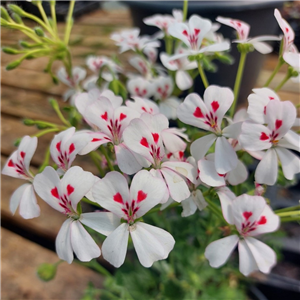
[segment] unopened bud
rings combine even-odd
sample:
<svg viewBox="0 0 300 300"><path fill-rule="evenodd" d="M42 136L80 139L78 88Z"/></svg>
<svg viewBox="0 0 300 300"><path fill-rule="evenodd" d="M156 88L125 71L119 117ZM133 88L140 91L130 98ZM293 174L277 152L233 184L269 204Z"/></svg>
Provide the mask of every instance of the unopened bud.
<svg viewBox="0 0 300 300"><path fill-rule="evenodd" d="M53 99L55 98L50 98L49 101L50 105L54 108L52 109L59 109L59 106L57 100Z"/></svg>
<svg viewBox="0 0 300 300"><path fill-rule="evenodd" d="M44 31L39 27L35 27L34 30L37 36L42 37L44 37Z"/></svg>
<svg viewBox="0 0 300 300"><path fill-rule="evenodd" d="M14 146L18 147L22 139L23 138L19 138L14 141Z"/></svg>
<svg viewBox="0 0 300 300"><path fill-rule="evenodd" d="M23 124L27 126L31 126L35 125L35 121L30 119L24 119L23 122Z"/></svg>
<svg viewBox="0 0 300 300"><path fill-rule="evenodd" d="M1 18L6 19L4 20L9 21L10 19L9 15L6 9L2 6L1 7Z"/></svg>
<svg viewBox="0 0 300 300"><path fill-rule="evenodd" d="M12 16L13 20L17 23L20 24L24 24L21 17L17 14L15 13L13 13Z"/></svg>
<svg viewBox="0 0 300 300"><path fill-rule="evenodd" d="M16 49L8 47L4 47L3 49L2 47L2 51L7 54L11 54L13 55L18 54L21 52L17 49Z"/></svg>
<svg viewBox="0 0 300 300"><path fill-rule="evenodd" d="M9 4L8 7L11 11L21 16L25 16L26 14L26 12L18 6L13 4Z"/></svg>
<svg viewBox="0 0 300 300"><path fill-rule="evenodd" d="M0 20L0 26L3 27L8 27L9 29L10 25L7 20L6 20L2 18Z"/></svg>
<svg viewBox="0 0 300 300"><path fill-rule="evenodd" d="M223 63L232 65L234 63L234 59L231 55L227 54L219 54L218 52L217 57L217 59L221 61Z"/></svg>
<svg viewBox="0 0 300 300"><path fill-rule="evenodd" d="M21 60L18 60L14 61L10 63L6 66L6 69L7 71L12 70L19 66L22 61Z"/></svg>
<svg viewBox="0 0 300 300"><path fill-rule="evenodd" d="M57 269L57 265L55 264L44 263L40 265L37 270L37 275L41 280L45 281L49 281L53 279L55 279L54 278L56 274Z"/></svg>
<svg viewBox="0 0 300 300"><path fill-rule="evenodd" d="M32 44L25 41L19 41L19 43L21 47L29 49L34 48L40 46L40 44L36 43L38 44Z"/></svg>

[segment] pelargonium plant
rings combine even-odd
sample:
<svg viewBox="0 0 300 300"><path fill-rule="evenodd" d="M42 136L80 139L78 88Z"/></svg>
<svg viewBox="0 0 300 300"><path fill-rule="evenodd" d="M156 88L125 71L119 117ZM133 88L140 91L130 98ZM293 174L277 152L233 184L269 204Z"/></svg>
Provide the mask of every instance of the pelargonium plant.
<svg viewBox="0 0 300 300"><path fill-rule="evenodd" d="M10 208L13 215L19 207L19 214L26 220L40 215L39 201L44 201L67 217L56 237L56 253L61 260L72 263L74 257L83 262L95 261L100 255L116 268L136 259L126 253L134 248L139 262L145 269L152 266L155 274L165 274L176 287L185 290L186 300L205 289L189 283L194 269L201 278L201 269L208 261L212 268L219 268L228 263L236 266L237 256L229 257L238 248L239 270L245 277L258 270L268 274L276 263L276 254L264 236L279 229L280 223L299 221L299 206L276 210L272 210L272 199L263 198L267 188L276 184L278 177L289 184L300 171L299 151L300 137L292 128L299 123L295 105L286 99L281 100L277 93L286 81L299 79L299 52L293 43L294 32L276 8L274 15L283 33L281 36L261 36L249 39L250 26L244 22L219 16L216 23L195 14L187 20L187 0L182 11L174 11L172 15L156 15L143 20L147 25L157 27L158 31L154 36L142 36L138 28L126 29L111 35L121 53L129 51L133 54L129 61L133 69L128 70L108 56L88 56L85 66L73 66L69 40L73 22L72 15L75 3L71 0L64 38L57 31L55 1L49 1L53 17L47 19L40 1L32 1L40 10L42 18L37 18L15 5L8 5L11 15L1 6L1 26L22 31L32 42L20 42L21 49L3 48L4 53L24 55L7 65L7 71L16 68L25 59L47 56L49 60L46 70L56 83L60 81L69 88L63 96L68 116L64 116L53 98L50 102L63 124L46 123L39 120L25 120L25 125L36 125L43 129L34 136L25 136L20 139L18 148L8 159L2 171L5 175L26 180L11 196ZM256 50L263 54L273 51L267 41L281 41L278 64L263 88L255 88L248 98L248 109L236 110L247 53ZM219 86L217 82L209 83L205 74L214 69L213 60L230 63L232 59L228 53L231 47L237 47L240 53L240 61L234 87ZM37 173L30 172L30 161L36 149L39 137L45 134L54 134L45 161ZM92 174L73 164L77 155L91 157L99 172ZM273 91L268 86L283 64L288 65L287 75ZM217 32L222 23L236 30L237 39L231 42ZM123 278L123 293L114 286L110 286L114 295L126 299L130 293ZM194 92L194 80L199 75L205 90L203 96ZM22 22L22 16L38 22L38 27L31 29ZM51 66L56 59L64 65L55 73ZM111 278L111 273L97 263L96 269ZM162 279L165 293L169 283ZM146 276L143 270L138 265L135 269ZM94 74L86 79L88 72ZM186 286L179 280L185 280Z"/></svg>

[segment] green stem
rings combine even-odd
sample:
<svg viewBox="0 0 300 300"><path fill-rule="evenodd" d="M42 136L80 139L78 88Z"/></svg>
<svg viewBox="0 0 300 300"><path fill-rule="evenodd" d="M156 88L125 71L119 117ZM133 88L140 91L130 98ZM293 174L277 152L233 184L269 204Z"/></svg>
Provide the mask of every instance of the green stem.
<svg viewBox="0 0 300 300"><path fill-rule="evenodd" d="M188 8L188 0L184 0L183 7L183 18L182 22L185 22L187 18Z"/></svg>
<svg viewBox="0 0 300 300"><path fill-rule="evenodd" d="M300 210L296 210L298 211L291 211L287 212L275 213L280 217L288 217L292 216L296 215L294 216L299 216L300 218Z"/></svg>
<svg viewBox="0 0 300 300"><path fill-rule="evenodd" d="M112 163L111 162L111 161L108 155L107 150L102 144L100 147L101 151L105 157L109 168L111 171L115 171L115 170Z"/></svg>
<svg viewBox="0 0 300 300"><path fill-rule="evenodd" d="M37 6L44 21L46 25L50 28L51 28L49 21L45 13L43 6L41 2L39 2L38 1Z"/></svg>
<svg viewBox="0 0 300 300"><path fill-rule="evenodd" d="M295 221L300 221L300 216L295 216L297 217L287 217L281 218L281 223L283 223Z"/></svg>
<svg viewBox="0 0 300 300"><path fill-rule="evenodd" d="M71 0L70 2L69 9L67 17L67 22L65 32L64 41L66 45L68 45L71 31L72 27L72 17L75 4L75 0Z"/></svg>
<svg viewBox="0 0 300 300"><path fill-rule="evenodd" d="M50 156L50 147L48 147L47 152L46 150L45 157L43 163L40 167L39 169L39 173L41 173L46 167L47 165L48 167Z"/></svg>
<svg viewBox="0 0 300 300"><path fill-rule="evenodd" d="M57 36L57 25L56 12L55 8L56 4L56 1L50 1L50 5L51 13L53 24L53 29L56 36Z"/></svg>
<svg viewBox="0 0 300 300"><path fill-rule="evenodd" d="M281 88L292 76L289 72L285 77L274 90L276 92L278 92Z"/></svg>
<svg viewBox="0 0 300 300"><path fill-rule="evenodd" d="M274 70L269 78L265 84L264 87L268 87L271 82L281 67L284 63L284 59L283 61L282 57L280 57L278 62Z"/></svg>
<svg viewBox="0 0 300 300"><path fill-rule="evenodd" d="M31 137L40 137L48 133L61 131L61 129L59 128L50 128L52 129L48 129L41 131Z"/></svg>
<svg viewBox="0 0 300 300"><path fill-rule="evenodd" d="M76 260L76 262L82 265L90 268L96 271L101 274L102 274L108 277L112 277L112 274L101 265L95 260L91 260L90 262L83 262Z"/></svg>
<svg viewBox="0 0 300 300"><path fill-rule="evenodd" d="M105 176L104 169L103 171L99 162L98 157L96 154L96 152L90 152L89 155L93 161L97 168L99 172L101 178L102 178Z"/></svg>
<svg viewBox="0 0 300 300"><path fill-rule="evenodd" d="M73 78L72 69L72 59L71 54L68 48L66 52L67 54L67 63L65 65L66 68L69 76L71 78Z"/></svg>
<svg viewBox="0 0 300 300"><path fill-rule="evenodd" d="M230 110L230 114L231 118L233 117L238 99L241 83L244 69L247 53L246 51L242 51L240 56L240 60L236 77L235 81L234 90L234 100Z"/></svg>
<svg viewBox="0 0 300 300"><path fill-rule="evenodd" d="M277 214L283 212L287 212L292 211L298 209L300 209L300 205L296 205L298 206L287 207L287 208L280 209L273 211Z"/></svg>
<svg viewBox="0 0 300 300"><path fill-rule="evenodd" d="M206 77L205 73L203 69L200 61L198 61L198 67L199 73L201 77L204 87L206 88L210 85L209 84Z"/></svg>
<svg viewBox="0 0 300 300"><path fill-rule="evenodd" d="M53 108L58 116L59 118L63 123L64 124L68 127L72 126L71 125L65 118L61 112L59 108L60 107L56 107L57 106L53 107Z"/></svg>
<svg viewBox="0 0 300 300"><path fill-rule="evenodd" d="M209 204L208 207L212 212L216 214L216 217L217 215L219 219L224 220L222 213L219 207L209 199L207 198L205 198L205 201Z"/></svg>

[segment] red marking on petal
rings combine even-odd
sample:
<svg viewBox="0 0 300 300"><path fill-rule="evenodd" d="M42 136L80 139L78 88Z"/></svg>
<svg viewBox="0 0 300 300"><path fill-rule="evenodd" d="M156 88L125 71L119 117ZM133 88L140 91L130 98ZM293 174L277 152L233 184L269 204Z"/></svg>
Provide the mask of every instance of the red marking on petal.
<svg viewBox="0 0 300 300"><path fill-rule="evenodd" d="M184 30L182 33L183 35L188 36L188 34L187 30Z"/></svg>
<svg viewBox="0 0 300 300"><path fill-rule="evenodd" d="M274 100L276 98L269 96L269 100Z"/></svg>
<svg viewBox="0 0 300 300"><path fill-rule="evenodd" d="M123 199L120 193L118 193L113 196L114 201L119 203L124 204Z"/></svg>
<svg viewBox="0 0 300 300"><path fill-rule="evenodd" d="M267 140L269 139L269 137L266 133L262 132L260 138L260 140L264 140L262 141Z"/></svg>
<svg viewBox="0 0 300 300"><path fill-rule="evenodd" d="M267 107L265 105L264 109L264 113L266 116L266 109Z"/></svg>
<svg viewBox="0 0 300 300"><path fill-rule="evenodd" d="M227 175L225 174L227 173L223 174L218 173L219 176L221 177L225 177Z"/></svg>
<svg viewBox="0 0 300 300"><path fill-rule="evenodd" d="M267 223L267 220L265 216L262 216L258 222L259 225L262 225Z"/></svg>
<svg viewBox="0 0 300 300"><path fill-rule="evenodd" d="M194 32L196 36L200 33L200 29L196 29L195 27Z"/></svg>
<svg viewBox="0 0 300 300"><path fill-rule="evenodd" d="M213 101L211 104L211 106L214 112L216 112L217 111L219 107L219 103L217 101Z"/></svg>
<svg viewBox="0 0 300 300"><path fill-rule="evenodd" d="M68 183L67 188L68 195L72 194L74 191L74 187L73 187L69 184Z"/></svg>
<svg viewBox="0 0 300 300"><path fill-rule="evenodd" d="M286 32L289 32L289 28L287 26L285 29Z"/></svg>
<svg viewBox="0 0 300 300"><path fill-rule="evenodd" d="M276 130L278 130L282 125L283 121L282 120L278 120L278 118L275 123Z"/></svg>
<svg viewBox="0 0 300 300"><path fill-rule="evenodd" d="M61 142L59 142L56 144L56 148L60 153L61 149L60 151Z"/></svg>
<svg viewBox="0 0 300 300"><path fill-rule="evenodd" d="M56 187L52 189L51 192L51 193L54 197L59 198L59 196L58 192L57 187Z"/></svg>
<svg viewBox="0 0 300 300"><path fill-rule="evenodd" d="M184 152L183 151L179 151L179 155L180 159L182 159L184 155Z"/></svg>
<svg viewBox="0 0 300 300"><path fill-rule="evenodd" d="M155 143L157 144L157 143L159 139L159 134L157 133L152 133L153 138Z"/></svg>
<svg viewBox="0 0 300 300"><path fill-rule="evenodd" d="M147 195L148 194L144 193L141 189L139 192L138 190L137 201L138 202L140 202L146 199Z"/></svg>
<svg viewBox="0 0 300 300"><path fill-rule="evenodd" d="M91 142L95 142L100 141L102 140L99 138L93 138Z"/></svg>
<svg viewBox="0 0 300 300"><path fill-rule="evenodd" d="M120 117L120 121L121 121L127 117L127 115L126 115L122 113L121 112L119 119Z"/></svg>
<svg viewBox="0 0 300 300"><path fill-rule="evenodd" d="M24 158L26 154L25 152L21 151L20 154L23 159L24 159Z"/></svg>
<svg viewBox="0 0 300 300"><path fill-rule="evenodd" d="M169 160L172 155L172 153L168 153L167 156L167 157Z"/></svg>
<svg viewBox="0 0 300 300"><path fill-rule="evenodd" d="M241 27L241 23L239 22L237 22L237 24L240 28Z"/></svg>
<svg viewBox="0 0 300 300"><path fill-rule="evenodd" d="M149 145L146 138L144 137L143 137L140 142L141 146L142 144L143 146L148 148L149 146Z"/></svg>
<svg viewBox="0 0 300 300"><path fill-rule="evenodd" d="M69 154L71 154L75 149L75 147L73 143L69 146Z"/></svg>
<svg viewBox="0 0 300 300"><path fill-rule="evenodd" d="M252 216L252 212L247 212L247 211L243 213L244 218L247 220Z"/></svg>
<svg viewBox="0 0 300 300"><path fill-rule="evenodd" d="M15 166L11 158L8 162L8 166L10 167L14 167Z"/></svg>
<svg viewBox="0 0 300 300"><path fill-rule="evenodd" d="M146 108L144 107L141 108L141 109L146 112L147 112Z"/></svg>
<svg viewBox="0 0 300 300"><path fill-rule="evenodd" d="M101 114L101 118L107 121L107 112L105 112L102 116Z"/></svg>
<svg viewBox="0 0 300 300"><path fill-rule="evenodd" d="M202 112L200 108L198 107L197 107L194 112L193 115L197 118L203 118L204 117Z"/></svg>

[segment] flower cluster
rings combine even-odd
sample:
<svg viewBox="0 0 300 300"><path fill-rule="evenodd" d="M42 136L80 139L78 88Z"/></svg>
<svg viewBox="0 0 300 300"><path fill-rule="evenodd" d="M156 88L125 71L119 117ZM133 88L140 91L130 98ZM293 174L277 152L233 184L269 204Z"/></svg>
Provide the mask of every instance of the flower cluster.
<svg viewBox="0 0 300 300"><path fill-rule="evenodd" d="M233 234L213 242L206 247L205 255L211 266L217 268L224 264L233 250L238 246L241 273L247 276L256 269L268 274L276 262L276 255L271 248L253 237L264 233L276 231L279 226L281 216L274 213L263 197L264 185L273 185L277 182L278 160L286 179L291 180L300 172L300 160L295 151L299 152L299 135L290 128L298 124L296 108L290 101L281 101L276 92L267 87L254 89L248 98L249 108L235 112L239 88L222 87L208 84L205 72L211 70L214 59L226 60L231 43L216 32L220 25L193 14L187 22L181 11L174 11L172 15L157 15L144 19L145 24L157 27L160 31L153 36L140 36L139 28L127 29L111 35L121 53L127 51L135 53L128 61L137 72L128 72L115 61L107 57L89 56L86 61L88 71L80 67L74 67L71 72L62 67L57 74L58 79L70 88L64 95L64 101L70 99L70 110L81 122L74 124L58 113L65 126L55 127L56 134L48 148L55 166L46 165L36 176L29 169L31 159L37 147L37 137L24 136L18 148L9 158L2 171L5 175L23 179L28 182L16 190L10 199L10 207L13 214L19 205L20 216L27 219L38 217L40 212L35 193L52 207L67 217L56 238L56 252L61 259L71 263L75 255L80 261L88 261L101 255L116 268L124 263L130 236L139 260L144 267L150 267L156 261L166 259L174 247L175 241L171 233L161 228L145 223L148 214L175 206L182 206L181 217L187 217L204 210L216 215L220 221L228 225ZM283 48L280 59L292 67L289 78L298 76L299 70L299 55L293 42L294 32L276 9L275 16L283 32L284 37L264 36L249 38L250 26L242 21L219 17L215 20L236 29L238 47L243 56L255 49L264 55L273 49L265 41L282 40ZM95 175L73 164L77 155L88 155L92 157L99 170L99 174ZM249 154L259 161L255 171L255 182L250 178L244 157ZM106 236L101 250L88 231L86 227ZM202 97L193 91L194 80L200 74L205 90ZM241 186L245 181L253 187L254 193L243 194L237 189L232 190L233 186ZM92 212L82 212L81 205L84 201L95 204L100 210ZM166 51L158 55L159 39L164 39ZM187 96L183 97L181 92L189 89ZM240 82L241 72L235 82ZM93 74L86 78L88 72Z"/></svg>

